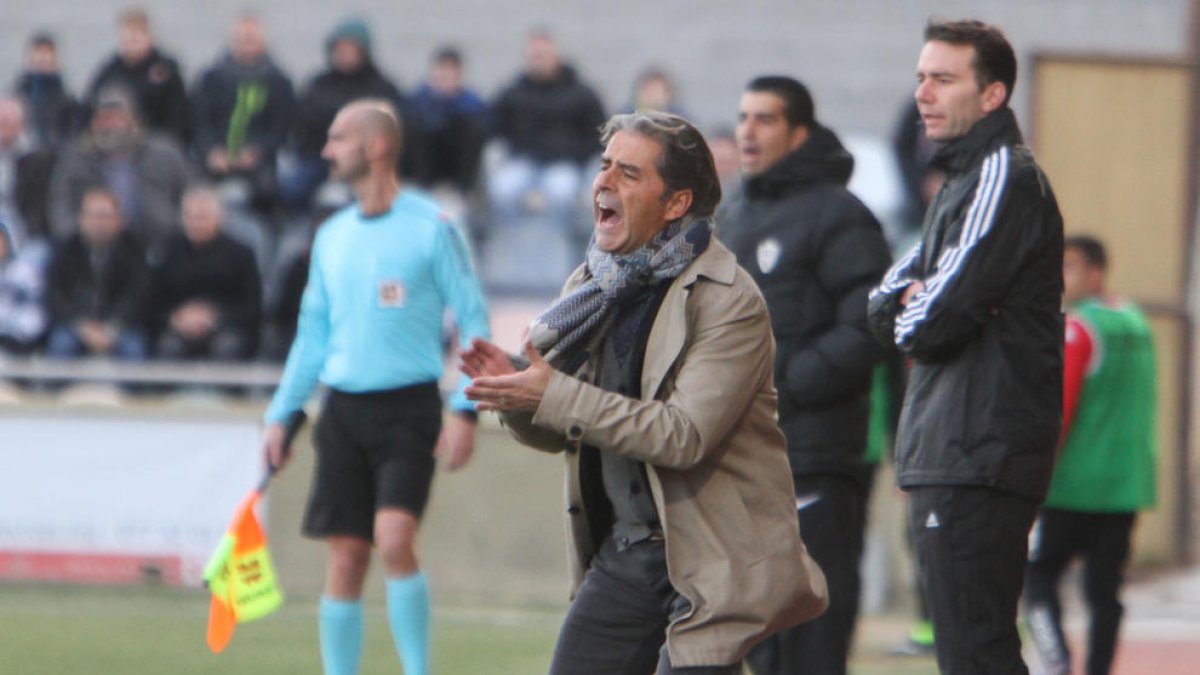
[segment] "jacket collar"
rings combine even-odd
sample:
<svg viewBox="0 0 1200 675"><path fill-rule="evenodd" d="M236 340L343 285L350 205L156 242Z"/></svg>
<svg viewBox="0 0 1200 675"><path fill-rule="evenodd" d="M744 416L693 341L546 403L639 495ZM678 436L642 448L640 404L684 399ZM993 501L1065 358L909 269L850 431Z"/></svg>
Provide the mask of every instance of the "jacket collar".
<svg viewBox="0 0 1200 675"><path fill-rule="evenodd" d="M979 164L987 154L1000 145L1017 145L1023 143L1022 136L1011 108L1005 106L983 117L964 135L940 146L932 161L933 165L953 173L960 173L966 171Z"/></svg>
<svg viewBox="0 0 1200 675"><path fill-rule="evenodd" d="M706 250L690 265L680 274L679 283L686 288L692 286L701 276L724 285L732 285L737 271L736 257L714 236L711 240Z"/></svg>
<svg viewBox="0 0 1200 675"><path fill-rule="evenodd" d="M754 199L765 198L769 199L778 198L800 186L817 183L830 183L846 186L853 171L854 160L835 133L817 122L813 122L810 126L808 139L798 148L786 155L759 175L744 179L744 191L747 198Z"/></svg>

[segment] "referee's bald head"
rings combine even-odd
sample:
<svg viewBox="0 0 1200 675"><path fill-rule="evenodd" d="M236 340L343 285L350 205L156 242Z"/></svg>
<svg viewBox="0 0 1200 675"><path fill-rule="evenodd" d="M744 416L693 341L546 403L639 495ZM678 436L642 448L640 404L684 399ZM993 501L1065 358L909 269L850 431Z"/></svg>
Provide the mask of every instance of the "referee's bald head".
<svg viewBox="0 0 1200 675"><path fill-rule="evenodd" d="M377 135L382 137L385 141L388 155L393 161L398 159L402 148L403 141L402 122L399 114L392 102L385 99L368 98L352 101L343 107L341 113L347 116L362 135L364 143Z"/></svg>

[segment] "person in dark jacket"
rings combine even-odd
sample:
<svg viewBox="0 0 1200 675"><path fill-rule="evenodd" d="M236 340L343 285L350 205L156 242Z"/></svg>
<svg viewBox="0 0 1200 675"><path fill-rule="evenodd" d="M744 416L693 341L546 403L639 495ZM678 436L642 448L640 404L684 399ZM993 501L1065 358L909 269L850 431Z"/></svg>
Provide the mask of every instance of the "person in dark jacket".
<svg viewBox="0 0 1200 675"><path fill-rule="evenodd" d="M133 93L140 116L147 128L170 136L183 148L187 147L189 136L189 108L187 95L179 64L173 57L160 51L155 44L148 16L142 9L134 8L122 12L118 19L119 41L117 53L101 66L91 82L86 99L89 107L94 107L101 92L116 85Z"/></svg>
<svg viewBox="0 0 1200 675"><path fill-rule="evenodd" d="M39 147L26 122L26 104L17 96L0 96L0 219L17 241L44 237L47 229L47 206L50 177L55 158L54 152Z"/></svg>
<svg viewBox="0 0 1200 675"><path fill-rule="evenodd" d="M340 23L327 38L325 45L328 67L309 82L300 96L292 131L292 143L295 156L294 166L283 179L280 187L284 201L295 212L306 212L317 190L328 176L328 165L321 155L329 128L338 111L346 104L356 99L371 98L384 99L392 103L400 114L402 123L410 117L400 89L376 66L372 54L372 41L368 25L360 19L351 18ZM414 135L410 134L405 136L409 146L402 155L402 174L407 177L412 173L408 158L413 154Z"/></svg>
<svg viewBox="0 0 1200 675"><path fill-rule="evenodd" d="M216 192L206 187L193 187L185 194L182 207L183 231L168 242L162 260L153 271L154 280L150 313L156 333L156 356L166 359L187 359L244 360L253 357L257 351L262 311L260 274L252 251L222 232L222 204Z"/></svg>
<svg viewBox="0 0 1200 675"><path fill-rule="evenodd" d="M265 32L261 19L255 14L244 14L234 21L229 48L198 80L193 93L194 132L193 155L213 180L244 182L248 205L263 215L269 215L276 195L275 165L277 152L286 140L295 103L291 81L268 54Z"/></svg>
<svg viewBox="0 0 1200 675"><path fill-rule="evenodd" d="M767 302L777 348L775 366L780 425L785 433L797 500L812 502L799 510L800 528L813 556L826 573L832 605L822 617L770 637L752 651L748 661L757 675L845 674L859 601L859 562L871 474L864 459L872 374L885 352L871 337L863 309L869 292L890 265L891 255L879 223L866 206L846 189L854 161L834 133L815 120L813 100L805 86L791 77L767 76L752 80L741 97L736 137L744 179L742 191L720 213L717 232L760 287Z"/></svg>
<svg viewBox="0 0 1200 675"><path fill-rule="evenodd" d="M552 34L536 30L526 39L524 72L493 101L493 133L506 147L505 158L488 177L488 189L495 226L502 227L531 212L542 212L567 232L577 232L577 216L581 209L584 163L599 152L594 131L606 121L603 107L596 93L579 79L574 69L563 61Z"/></svg>
<svg viewBox="0 0 1200 675"><path fill-rule="evenodd" d="M412 116L411 123L413 134L423 139L413 150L418 155L414 159L416 183L429 188L450 188L462 199L472 191L476 184L487 127L487 105L477 93L465 85L461 53L455 47L442 47L434 54L427 79L411 97Z"/></svg>
<svg viewBox="0 0 1200 675"><path fill-rule="evenodd" d="M927 136L939 146L933 163L947 175L925 216L922 240L890 270L869 298L869 320L875 334L913 360L898 432L895 457L898 485L910 493L910 518L921 581L934 626L939 669L946 674L1026 673L1015 619L1023 581L1029 530L1050 483L1061 420L1064 321L1061 309L1063 243L1062 218L1049 183L1024 144L1009 102L1016 75L1016 58L1000 29L977 21L929 22L918 63L916 98Z"/></svg>
<svg viewBox="0 0 1200 675"><path fill-rule="evenodd" d="M149 278L144 251L138 239L124 228L118 198L104 188L92 188L84 194L79 212L79 231L67 239L54 254L48 277L47 299L52 325L46 349L47 356L53 358L71 358L90 355L114 357L129 360L143 360L147 353L144 310Z"/></svg>
<svg viewBox="0 0 1200 675"><path fill-rule="evenodd" d="M5 222L0 221L0 354L28 355L39 347L47 329L48 319L45 297L46 274L50 253L49 243L43 238L32 239L21 242L15 240L10 229Z"/></svg>
<svg viewBox="0 0 1200 675"><path fill-rule="evenodd" d="M125 229L140 238L150 257L157 257L166 238L177 230L178 211L182 195L193 176L194 168L180 148L160 133L145 133L129 92L116 87L102 91L98 97L88 131L61 152L50 177L48 217L52 235L62 242L78 228L75 219L83 194L90 188L102 185L118 197Z"/></svg>
<svg viewBox="0 0 1200 675"><path fill-rule="evenodd" d="M51 34L39 31L30 38L26 49L25 68L16 80L14 91L21 96L28 108L30 132L39 146L46 150L53 150L72 139L81 124L80 105L66 87L60 70L56 42Z"/></svg>

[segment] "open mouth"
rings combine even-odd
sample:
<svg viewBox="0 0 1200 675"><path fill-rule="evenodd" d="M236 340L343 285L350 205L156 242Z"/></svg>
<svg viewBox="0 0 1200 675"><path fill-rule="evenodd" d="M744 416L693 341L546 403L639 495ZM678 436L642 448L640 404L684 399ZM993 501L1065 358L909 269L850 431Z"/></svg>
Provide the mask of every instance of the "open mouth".
<svg viewBox="0 0 1200 675"><path fill-rule="evenodd" d="M606 200L602 198L598 198L595 203L595 214L597 224L602 227L611 227L619 224L621 217L611 200Z"/></svg>

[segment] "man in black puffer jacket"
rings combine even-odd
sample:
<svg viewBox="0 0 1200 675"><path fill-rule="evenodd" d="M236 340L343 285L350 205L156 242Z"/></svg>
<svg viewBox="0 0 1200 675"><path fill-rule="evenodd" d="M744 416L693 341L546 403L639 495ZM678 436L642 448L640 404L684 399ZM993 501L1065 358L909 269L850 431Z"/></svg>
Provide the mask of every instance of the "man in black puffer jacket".
<svg viewBox="0 0 1200 675"><path fill-rule="evenodd" d="M495 138L504 142L508 152L486 179L493 221L496 227L504 228L537 213L542 213L565 232L573 236L590 236L591 227L580 228L581 198L584 188L584 164L600 151L595 132L605 121L604 109L595 91L581 80L572 66L565 62L552 35L542 31L533 31L526 40L523 72L497 96L492 107L492 131Z"/></svg>
<svg viewBox="0 0 1200 675"><path fill-rule="evenodd" d="M394 104L403 124L407 124L410 117L407 100L398 87L377 65L373 53L373 42L369 25L362 19L348 18L337 25L327 38L325 44L326 68L317 74L302 88L292 120L292 146L295 162L280 178L280 192L285 205L294 213L307 214L316 193L328 177L328 163L320 156L327 140L327 132L339 110L351 101L365 98L382 99ZM406 150L402 155L399 169L402 177L408 178L413 175L414 144L420 141L419 135L409 134L405 136Z"/></svg>
<svg viewBox="0 0 1200 675"><path fill-rule="evenodd" d="M779 392L779 419L787 439L798 504L816 499L800 509L800 525L812 556L824 570L829 584L831 606L821 618L769 638L752 652L748 661L757 675L844 674L856 617L860 587L858 569L871 475L864 460L872 369L885 352L870 336L863 309L868 293L890 265L889 249L877 219L846 187L854 161L833 132L815 121L811 96L803 85L790 77L768 76L752 80L740 101L737 140L745 180L742 192L717 216L720 236L759 285L768 304L777 348L775 379Z"/></svg>
<svg viewBox="0 0 1200 675"><path fill-rule="evenodd" d="M946 181L926 212L922 241L891 269L869 298L871 328L884 343L893 344L913 362L896 440L898 486L910 492L910 519L922 588L933 621L940 672L951 675L1026 674L1015 620L1025 567L1029 528L1049 486L1061 421L1064 323L1061 310L1063 241L1061 216L1050 185L1025 145L1008 102L1016 77L1016 59L1009 42L997 28L975 21L928 24L918 64L916 98L927 137L939 145L932 164L946 173Z"/></svg>

